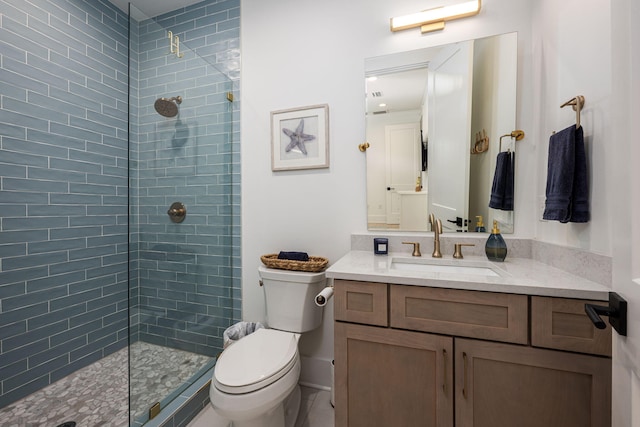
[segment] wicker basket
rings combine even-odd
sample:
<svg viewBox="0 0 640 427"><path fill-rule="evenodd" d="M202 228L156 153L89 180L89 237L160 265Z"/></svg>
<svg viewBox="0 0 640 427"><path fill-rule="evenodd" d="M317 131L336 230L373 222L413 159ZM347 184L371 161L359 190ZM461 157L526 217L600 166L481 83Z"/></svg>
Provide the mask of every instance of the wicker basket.
<svg viewBox="0 0 640 427"><path fill-rule="evenodd" d="M261 256L262 263L269 268L310 272L319 272L324 270L328 264L328 259L321 257L313 256L309 256L309 261L302 261L278 259L278 254L269 254Z"/></svg>

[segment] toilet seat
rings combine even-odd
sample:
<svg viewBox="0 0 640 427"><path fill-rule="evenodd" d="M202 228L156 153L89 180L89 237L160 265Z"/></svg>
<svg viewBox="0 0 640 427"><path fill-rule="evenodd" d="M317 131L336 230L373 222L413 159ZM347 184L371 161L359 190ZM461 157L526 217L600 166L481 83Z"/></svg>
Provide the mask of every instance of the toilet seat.
<svg viewBox="0 0 640 427"><path fill-rule="evenodd" d="M239 340L227 348L220 356L215 365L213 378L215 387L220 391L231 394L244 394L263 388L273 383L285 375L298 362L298 351L296 334L272 329L260 329L255 332Z"/></svg>

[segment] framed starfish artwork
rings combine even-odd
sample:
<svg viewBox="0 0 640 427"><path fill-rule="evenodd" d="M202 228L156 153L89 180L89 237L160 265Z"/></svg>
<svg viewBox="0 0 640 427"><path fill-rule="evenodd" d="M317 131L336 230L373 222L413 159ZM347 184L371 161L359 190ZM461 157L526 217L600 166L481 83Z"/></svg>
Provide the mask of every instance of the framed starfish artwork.
<svg viewBox="0 0 640 427"><path fill-rule="evenodd" d="M323 168L329 168L329 106L325 104L275 111L271 112L271 149L272 171L278 171Z"/></svg>

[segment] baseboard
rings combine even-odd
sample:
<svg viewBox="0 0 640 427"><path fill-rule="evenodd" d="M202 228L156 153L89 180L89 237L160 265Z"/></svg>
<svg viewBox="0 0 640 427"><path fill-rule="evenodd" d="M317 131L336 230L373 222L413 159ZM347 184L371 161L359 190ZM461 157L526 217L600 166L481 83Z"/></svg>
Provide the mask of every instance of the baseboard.
<svg viewBox="0 0 640 427"><path fill-rule="evenodd" d="M299 383L304 386L325 390L331 390L333 380L331 376L331 359L324 359L305 356L301 356L301 371Z"/></svg>
<svg viewBox="0 0 640 427"><path fill-rule="evenodd" d="M300 381L302 382L299 382L299 385L315 389L326 391L331 391L331 387L327 387L316 384L304 382Z"/></svg>

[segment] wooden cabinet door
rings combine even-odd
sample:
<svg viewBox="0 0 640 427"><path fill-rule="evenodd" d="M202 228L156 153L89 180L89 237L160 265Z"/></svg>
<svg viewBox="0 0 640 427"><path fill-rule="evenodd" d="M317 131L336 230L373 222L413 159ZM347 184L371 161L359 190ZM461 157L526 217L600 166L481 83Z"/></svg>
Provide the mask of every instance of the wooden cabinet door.
<svg viewBox="0 0 640 427"><path fill-rule="evenodd" d="M453 427L453 338L407 331L335 322L335 411L336 427L383 427L396 426Z"/></svg>
<svg viewBox="0 0 640 427"><path fill-rule="evenodd" d="M456 404L456 426L461 427L486 427L507 426L530 427L606 427L611 425L611 359L600 357L514 345L455 338Z"/></svg>

